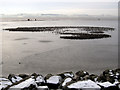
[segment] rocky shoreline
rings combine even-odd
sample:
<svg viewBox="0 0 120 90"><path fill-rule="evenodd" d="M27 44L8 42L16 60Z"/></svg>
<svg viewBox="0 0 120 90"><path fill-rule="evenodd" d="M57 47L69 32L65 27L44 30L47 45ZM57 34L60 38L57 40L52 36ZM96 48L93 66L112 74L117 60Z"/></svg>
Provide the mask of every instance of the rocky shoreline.
<svg viewBox="0 0 120 90"><path fill-rule="evenodd" d="M90 74L88 72L81 70L75 73L71 72L65 72L58 74L54 75L52 74L47 74L46 76L40 75L42 74L33 73L32 75L24 74L14 75L16 74L9 74L8 77L1 77L0 80L0 90L120 90L120 69L108 70L110 69L103 71L100 75Z"/></svg>

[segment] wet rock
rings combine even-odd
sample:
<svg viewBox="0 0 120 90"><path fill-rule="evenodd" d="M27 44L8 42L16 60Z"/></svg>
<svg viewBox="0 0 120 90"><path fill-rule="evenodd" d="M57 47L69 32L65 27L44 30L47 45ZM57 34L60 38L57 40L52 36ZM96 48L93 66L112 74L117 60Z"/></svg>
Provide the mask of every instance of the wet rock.
<svg viewBox="0 0 120 90"><path fill-rule="evenodd" d="M105 76L108 75L111 76L109 75L114 75L114 71L112 70L108 70L110 69L103 71L103 75Z"/></svg>
<svg viewBox="0 0 120 90"><path fill-rule="evenodd" d="M76 77L75 78L77 81L82 80L83 80L83 76L84 77L87 75L89 75L89 73L85 71L81 71L83 70L76 72Z"/></svg>
<svg viewBox="0 0 120 90"><path fill-rule="evenodd" d="M89 74L89 79L95 82L97 81L98 75L92 74L90 76Z"/></svg>
<svg viewBox="0 0 120 90"><path fill-rule="evenodd" d="M63 79L67 77L69 77L73 78L74 77L74 73L72 72L64 72L60 74L57 74L63 78Z"/></svg>
<svg viewBox="0 0 120 90"><path fill-rule="evenodd" d="M118 79L118 75L117 77L115 73L113 70L104 70L106 71L102 71L104 72L99 76L97 80L100 82L104 82L108 81L112 83L114 83L116 78L117 79Z"/></svg>
<svg viewBox="0 0 120 90"><path fill-rule="evenodd" d="M45 80L49 79L52 75L53 76L52 74L48 74L45 76Z"/></svg>
<svg viewBox="0 0 120 90"><path fill-rule="evenodd" d="M23 79L17 75L11 74L9 74L8 79L13 83L19 82L19 81Z"/></svg>
<svg viewBox="0 0 120 90"><path fill-rule="evenodd" d="M30 77L29 75L25 74L19 74L18 76L24 79Z"/></svg>

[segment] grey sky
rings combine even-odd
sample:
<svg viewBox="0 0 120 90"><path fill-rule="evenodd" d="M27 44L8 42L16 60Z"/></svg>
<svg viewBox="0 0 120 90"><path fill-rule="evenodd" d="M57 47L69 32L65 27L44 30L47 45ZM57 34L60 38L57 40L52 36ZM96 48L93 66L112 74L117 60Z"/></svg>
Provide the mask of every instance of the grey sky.
<svg viewBox="0 0 120 90"><path fill-rule="evenodd" d="M38 14L38 13L41 14L41 13L48 14L48 13L55 14L81 14L98 15L103 15L101 14L108 15L117 15L118 4L118 0L1 0L0 7L1 12L0 13L3 14L14 14L23 13Z"/></svg>

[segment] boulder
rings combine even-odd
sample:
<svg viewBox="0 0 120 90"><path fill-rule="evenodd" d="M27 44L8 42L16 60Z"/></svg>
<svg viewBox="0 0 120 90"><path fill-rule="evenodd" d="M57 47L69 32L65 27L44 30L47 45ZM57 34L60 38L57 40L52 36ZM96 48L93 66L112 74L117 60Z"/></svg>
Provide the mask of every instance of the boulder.
<svg viewBox="0 0 120 90"><path fill-rule="evenodd" d="M84 77L87 75L89 75L89 73L85 71L81 70L81 71L76 72L76 78L75 76L76 81L83 80L83 76Z"/></svg>
<svg viewBox="0 0 120 90"><path fill-rule="evenodd" d="M9 74L8 79L13 83L15 83L20 81L24 78L22 78L20 76L12 74Z"/></svg>
<svg viewBox="0 0 120 90"><path fill-rule="evenodd" d="M98 83L98 84L101 88L101 90L120 90L117 84L113 84L109 82L104 82L102 83Z"/></svg>
<svg viewBox="0 0 120 90"><path fill-rule="evenodd" d="M72 89L77 90L90 90L88 89L93 90L100 90L102 88L94 82L90 80L85 80L87 81L81 81L73 82L67 85L66 88L66 89L70 90L74 90Z"/></svg>
<svg viewBox="0 0 120 90"><path fill-rule="evenodd" d="M46 81L46 85L51 89L58 89L59 85L60 86L62 79L62 78L63 77L59 76L55 75L57 76L49 76L49 79L47 76Z"/></svg>
<svg viewBox="0 0 120 90"><path fill-rule="evenodd" d="M3 77L1 78L0 79L0 90L9 86L10 85L12 85L12 82L8 79Z"/></svg>
<svg viewBox="0 0 120 90"><path fill-rule="evenodd" d="M57 74L63 78L63 79L67 77L69 77L73 78L74 77L74 73L72 72L64 72L60 74Z"/></svg>
<svg viewBox="0 0 120 90"><path fill-rule="evenodd" d="M70 77L66 77L61 84L61 88L62 87L66 86L67 83L72 81L72 78Z"/></svg>
<svg viewBox="0 0 120 90"><path fill-rule="evenodd" d="M19 74L18 76L24 79L30 77L29 75L25 74Z"/></svg>
<svg viewBox="0 0 120 90"><path fill-rule="evenodd" d="M35 81L35 79L31 78L27 79L26 80L21 82L17 84L12 86L9 88L10 90L19 88L25 90L33 90L36 89L37 85ZM35 89L33 89L33 88L34 88Z"/></svg>

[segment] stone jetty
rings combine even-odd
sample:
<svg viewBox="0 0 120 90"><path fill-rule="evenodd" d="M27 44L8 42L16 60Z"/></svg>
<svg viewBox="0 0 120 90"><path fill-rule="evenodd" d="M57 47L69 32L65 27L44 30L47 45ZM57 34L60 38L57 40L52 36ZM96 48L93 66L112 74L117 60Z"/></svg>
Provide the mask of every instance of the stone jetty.
<svg viewBox="0 0 120 90"><path fill-rule="evenodd" d="M17 31L22 32L20 31L25 32L44 32L48 31L54 33L60 34L60 38L65 39L96 39L103 38L107 38L111 37L111 35L104 33L108 31L113 31L114 29L115 28L105 27L93 27L83 26L85 27L79 26L60 26L62 27L58 26L54 26L56 27L24 27L12 28L2 29L4 30L13 31Z"/></svg>
<svg viewBox="0 0 120 90"><path fill-rule="evenodd" d="M48 74L45 76L44 76L40 74L34 73L30 75L26 74L21 74L17 75L13 74L9 74L8 77L1 77L0 80L0 90L120 90L120 69L116 69L112 70L108 69L104 71L99 75L93 74L91 74L85 71L81 70L75 73L71 72L65 72L54 75L52 74Z"/></svg>
<svg viewBox="0 0 120 90"><path fill-rule="evenodd" d="M96 27L82 26L84 27L80 26L56 26L52 27L24 27L10 28L4 29L2 30L15 31L26 31L30 32L30 31L34 32L47 31L61 30L66 29L71 29L69 28L73 29L77 29L75 28L86 31L90 31L95 32L93 31L97 32L95 31L101 32L99 31L103 32L101 31L107 31L112 30L110 31L114 30L114 28L106 27Z"/></svg>

